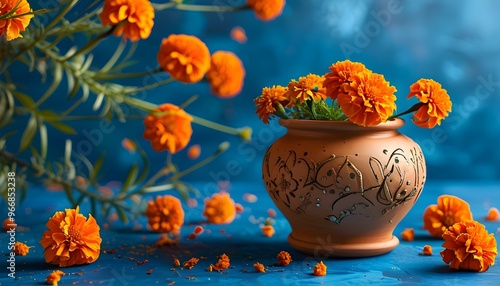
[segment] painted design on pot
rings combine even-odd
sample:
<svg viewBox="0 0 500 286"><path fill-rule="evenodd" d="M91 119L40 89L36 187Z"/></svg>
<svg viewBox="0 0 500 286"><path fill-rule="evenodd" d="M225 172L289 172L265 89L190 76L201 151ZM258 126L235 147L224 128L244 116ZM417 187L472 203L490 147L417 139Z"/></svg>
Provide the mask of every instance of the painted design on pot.
<svg viewBox="0 0 500 286"><path fill-rule="evenodd" d="M346 216L361 215L368 217L372 215L384 215L401 205L411 201L416 202L423 188L425 180L425 165L422 152L415 147L406 152L403 148L397 148L393 150L384 149L377 157L373 156L343 155L331 154L319 162L315 162L311 157L319 157L313 152L304 152L299 155L293 150L288 150L288 156L284 157L278 156L274 162L270 162L269 149L264 158L264 165L266 184L271 190L275 200L283 202L288 208L299 214L306 214L309 208L319 208L323 204L330 204L329 213L323 218L339 225ZM271 177L270 169L279 170L275 176ZM366 209L375 208L371 212ZM365 170L364 174L361 170Z"/></svg>

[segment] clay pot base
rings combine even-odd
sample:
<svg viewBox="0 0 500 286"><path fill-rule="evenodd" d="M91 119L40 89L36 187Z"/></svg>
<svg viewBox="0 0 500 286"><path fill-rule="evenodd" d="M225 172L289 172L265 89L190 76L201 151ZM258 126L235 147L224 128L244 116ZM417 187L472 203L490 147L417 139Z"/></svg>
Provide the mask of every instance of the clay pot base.
<svg viewBox="0 0 500 286"><path fill-rule="evenodd" d="M321 245L317 242L310 242L298 239L294 237L292 232L288 237L288 241L291 246L297 250L307 254L323 257L364 257L375 256L387 253L394 249L399 243L399 239L394 236L389 241L367 243L349 244L326 244Z"/></svg>

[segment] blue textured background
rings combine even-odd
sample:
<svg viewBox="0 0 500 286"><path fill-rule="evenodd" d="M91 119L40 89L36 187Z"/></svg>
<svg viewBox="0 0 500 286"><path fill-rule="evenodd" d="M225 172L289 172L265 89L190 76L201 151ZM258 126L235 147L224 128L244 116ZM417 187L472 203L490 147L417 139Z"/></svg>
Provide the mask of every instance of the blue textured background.
<svg viewBox="0 0 500 286"><path fill-rule="evenodd" d="M229 135L217 133L204 127L195 125L191 144L201 144L203 157L214 151L221 141L229 140L232 146L229 151L208 166L188 176L188 180L217 182L220 178L235 181L261 181L260 167L263 154L272 141L285 132L276 122L266 126L257 119L253 102L263 87L278 84L285 85L291 79L311 73L324 74L332 63L346 59L364 62L368 68L384 75L398 90L398 110L403 111L416 101L406 101L409 86L421 77L432 78L442 83L453 100L453 112L442 125L432 130L418 128L412 124L407 116L408 123L401 131L421 144L427 159L429 180L500 180L499 168L500 152L495 151L499 141L498 126L500 122L498 114L500 78L498 45L500 40L500 21L497 14L500 8L500 2L490 0L464 1L457 5L456 1L364 1L360 0L310 1L289 0L281 17L267 23L256 19L252 11L232 13L206 13L175 11L162 11L156 15L153 33L148 40L140 42L136 54L139 61L133 70L140 71L157 68L156 55L162 38L172 33L183 33L196 35L204 41L212 52L222 49L235 52L243 61L247 75L242 93L237 98L222 100L212 96L206 83L191 85L174 83L140 95L144 99L157 103L170 102L180 104L192 95L199 95L199 99L187 108L188 112L214 121L236 127L249 126L253 128L253 141L247 144ZM142 139L143 126L140 120L124 123L113 121L101 138L93 133L100 128L98 121L77 123L73 126L96 136L92 139L84 133L71 137L75 152L80 141L95 141L88 155L90 161L95 160L102 151L106 151L109 179L123 179L130 164L138 158L119 146L123 138L137 138L152 157L153 170L159 168L166 158L166 153L155 153L148 142ZM50 129L51 157L60 158L65 137ZM96 58L104 61L114 50L119 39L113 38L106 40L96 51ZM234 26L241 26L247 31L248 43L240 44L230 38L229 33ZM184 151L174 155L174 161L182 169L192 164ZM245 1L215 1L220 4L240 4ZM137 83L151 83L155 78L140 79ZM85 112L91 113L91 99Z"/></svg>

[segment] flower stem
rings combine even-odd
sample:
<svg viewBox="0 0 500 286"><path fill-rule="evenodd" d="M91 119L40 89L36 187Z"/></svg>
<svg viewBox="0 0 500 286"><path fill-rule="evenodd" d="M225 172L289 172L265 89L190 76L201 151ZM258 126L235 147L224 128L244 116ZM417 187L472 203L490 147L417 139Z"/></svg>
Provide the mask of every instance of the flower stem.
<svg viewBox="0 0 500 286"><path fill-rule="evenodd" d="M211 12L219 12L217 13L225 12L229 12L242 10L249 9L248 5L236 6L223 6L201 5L183 4L182 1L170 1L172 2L161 4L154 4L154 10L159 11L172 8L174 9L188 11Z"/></svg>
<svg viewBox="0 0 500 286"><path fill-rule="evenodd" d="M389 117L387 120L390 120L401 117L402 116L416 111L420 109L420 107L424 106L426 104L421 102L412 106L412 107L407 110L403 112Z"/></svg>
<svg viewBox="0 0 500 286"><path fill-rule="evenodd" d="M108 30L102 33L95 38L90 41L77 51L74 53L63 58L62 61L67 61L81 54L87 53L97 46L100 41L108 36L114 31L117 26L118 25L114 25Z"/></svg>

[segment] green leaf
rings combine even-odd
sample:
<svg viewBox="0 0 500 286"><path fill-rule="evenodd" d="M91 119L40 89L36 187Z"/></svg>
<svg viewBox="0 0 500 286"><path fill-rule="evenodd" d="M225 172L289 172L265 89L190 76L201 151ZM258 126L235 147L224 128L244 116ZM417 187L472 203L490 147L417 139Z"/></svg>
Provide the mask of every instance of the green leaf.
<svg viewBox="0 0 500 286"><path fill-rule="evenodd" d="M149 160L147 155L137 142L135 142L135 143L137 150L138 154L139 153L143 163L143 167L141 173L136 181L138 184L144 181L147 177L149 173Z"/></svg>
<svg viewBox="0 0 500 286"><path fill-rule="evenodd" d="M33 140L37 130L37 118L33 115L32 115L29 120L27 126L24 131L21 140L20 145L19 152L21 152L27 149L30 145Z"/></svg>
<svg viewBox="0 0 500 286"><path fill-rule="evenodd" d="M102 166L104 159L104 154L101 154L94 164L93 167L93 169L89 177L89 179L91 182L95 182L96 179Z"/></svg>
<svg viewBox="0 0 500 286"><path fill-rule="evenodd" d="M64 189L67 197L73 208L76 208L77 204L74 199L72 192L72 189L68 186L63 186Z"/></svg>
<svg viewBox="0 0 500 286"><path fill-rule="evenodd" d="M75 130L71 127L70 126L63 123L62 122L54 121L50 122L46 122L51 125L60 131L66 134L70 134L72 135L77 134L77 131Z"/></svg>
<svg viewBox="0 0 500 286"><path fill-rule="evenodd" d="M33 99L29 96L23 93L17 91L13 91L13 94L14 96L22 105L28 109L32 110L34 109L36 105Z"/></svg>
<svg viewBox="0 0 500 286"><path fill-rule="evenodd" d="M50 110L40 110L36 111L36 114L44 120L47 121L51 122L52 121L58 121L59 119L59 117L54 111Z"/></svg>
<svg viewBox="0 0 500 286"><path fill-rule="evenodd" d="M138 173L139 169L138 165L134 163L130 169L130 170L125 180L122 188L120 193L122 194L126 193L129 187L135 183Z"/></svg>

